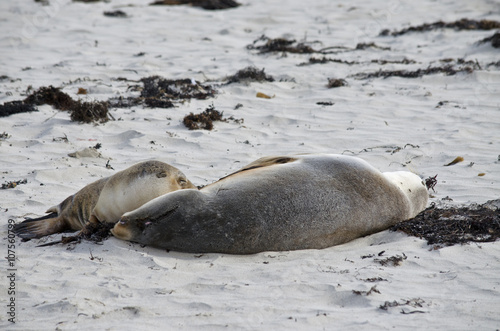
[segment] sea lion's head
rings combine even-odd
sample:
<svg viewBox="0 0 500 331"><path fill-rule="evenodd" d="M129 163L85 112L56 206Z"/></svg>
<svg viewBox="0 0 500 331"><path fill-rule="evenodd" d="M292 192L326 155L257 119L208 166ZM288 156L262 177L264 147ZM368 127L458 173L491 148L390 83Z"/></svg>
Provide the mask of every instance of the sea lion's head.
<svg viewBox="0 0 500 331"><path fill-rule="evenodd" d="M178 229L182 227L183 221L181 210L196 210L201 204L201 197L203 194L197 189L184 189L168 193L158 197L148 202L136 209L123 214L111 231L114 236L120 239L146 244L151 244L158 240L168 240L172 229Z"/></svg>
<svg viewBox="0 0 500 331"><path fill-rule="evenodd" d="M384 172L383 174L388 180L399 188L404 194L408 200L410 206L409 215L407 215L408 219L415 217L419 213L424 210L428 201L428 192L425 184L423 180L417 175L413 173L406 171L397 171L395 172Z"/></svg>
<svg viewBox="0 0 500 331"><path fill-rule="evenodd" d="M116 223L124 213L137 209L148 202L164 194L179 190L196 188L180 170L168 164L155 160L142 162L117 173L110 177L100 193L99 197L90 217L90 222L97 222Z"/></svg>
<svg viewBox="0 0 500 331"><path fill-rule="evenodd" d="M149 227L161 220L162 220L177 209L175 205L170 208L168 206L160 207L164 206L158 203L164 197L160 197L155 199L135 210L124 214L115 225L111 231L112 234L119 239L137 242L141 242L140 238L142 237L144 231Z"/></svg>
<svg viewBox="0 0 500 331"><path fill-rule="evenodd" d="M133 239L139 237L146 225L146 219L141 222L137 220L128 219L125 213L110 231L116 238L124 240L133 241Z"/></svg>

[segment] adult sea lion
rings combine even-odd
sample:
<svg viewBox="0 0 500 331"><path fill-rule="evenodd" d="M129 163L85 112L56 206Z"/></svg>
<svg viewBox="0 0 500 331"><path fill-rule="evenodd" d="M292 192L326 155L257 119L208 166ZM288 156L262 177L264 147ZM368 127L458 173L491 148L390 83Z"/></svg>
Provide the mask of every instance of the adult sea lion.
<svg viewBox="0 0 500 331"><path fill-rule="evenodd" d="M34 219L30 219L15 225L14 230L20 238L37 238L56 233L81 230L87 222L100 222L115 223L126 212L136 209L146 202L166 193L177 190L195 187L179 169L159 161L145 161L132 166L109 177L101 179L89 184L73 195L68 197L58 205L52 207L47 210L48 215Z"/></svg>
<svg viewBox="0 0 500 331"><path fill-rule="evenodd" d="M275 251L305 249L319 249L347 242L353 239L386 229L398 222L412 218L425 208L428 198L428 192L420 177L410 172L381 173L366 162L356 157L337 155L300 155L262 158L250 164L239 171L199 190L182 190L166 194L147 203L135 210L125 213L111 231L115 237L157 247L187 252L213 252L239 254L250 254L265 251Z"/></svg>

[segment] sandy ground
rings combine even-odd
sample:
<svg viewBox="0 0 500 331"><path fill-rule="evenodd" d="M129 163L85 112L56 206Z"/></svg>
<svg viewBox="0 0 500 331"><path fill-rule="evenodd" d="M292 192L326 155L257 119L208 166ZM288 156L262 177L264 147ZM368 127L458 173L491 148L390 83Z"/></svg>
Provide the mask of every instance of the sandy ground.
<svg viewBox="0 0 500 331"><path fill-rule="evenodd" d="M85 242L75 246L34 247L43 242L58 239L61 235L25 242L16 237L9 252L8 220L21 221L26 217L36 217L88 183L147 159L158 159L180 168L195 185L206 185L262 156L299 153L340 153L362 157L382 171L411 170L424 178L437 175L438 182L429 202L441 205L479 203L500 197L500 73L496 64L500 52L489 43L477 44L496 31L441 29L395 36L379 36L383 29L392 31L437 21L452 22L462 18L500 20L500 8L495 1L423 1L412 3L359 0L348 3L328 0L243 2L239 8L212 12L188 6L148 6L149 1L117 1L90 3L50 0L48 5L23 0L0 2L0 103L25 99L29 87L56 86L76 100L104 101L117 96L138 96L139 79L155 75L170 79L188 78L212 85L219 91L212 99L177 102L175 108L114 108L110 111L115 120L100 125L72 122L68 113L43 104L36 112L0 117L0 167L2 183L27 179L27 183L0 191L1 249L7 258L2 265L0 326L14 330L263 329L420 329L493 330L500 329L500 242L433 249L422 240L389 230L329 249L263 253L247 256L215 254L196 255L158 250L111 238L101 245ZM261 37L295 39L317 50L337 46L332 54L299 54L278 52L261 54L246 47ZM359 79L354 74L391 70L414 70L447 65L460 69L468 65L474 70L450 75L438 73L415 78L398 77ZM245 121L214 122L214 130L188 130L181 121L189 112L199 113L212 105L225 116ZM224 78L252 65L274 77L276 81L224 84ZM67 154L101 143L100 157L72 158ZM327 88L329 78L346 79L347 87ZM104 11L123 10L128 18L104 17ZM313 57L341 60L301 66ZM15 299L15 324L9 322L9 301ZM465 160L453 166L443 167L459 155ZM374 43L371 48L355 49L359 43ZM258 92L270 95L272 99L256 98ZM400 262L397 266L384 260L392 257ZM87 95L77 95L79 87L88 90Z"/></svg>

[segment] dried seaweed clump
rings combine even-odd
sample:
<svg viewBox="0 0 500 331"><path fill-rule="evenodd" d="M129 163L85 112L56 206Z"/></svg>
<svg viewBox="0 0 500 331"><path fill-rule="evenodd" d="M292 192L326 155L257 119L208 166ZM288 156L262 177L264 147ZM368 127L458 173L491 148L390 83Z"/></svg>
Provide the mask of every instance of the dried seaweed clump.
<svg viewBox="0 0 500 331"><path fill-rule="evenodd" d="M272 39L264 35L254 41L251 45L247 45L247 49L252 50L258 50L259 54L276 52L280 52L297 53L304 54L315 53L316 51L312 48L304 43L296 43L296 40L291 40L284 38L280 38ZM264 44L258 44L262 42Z"/></svg>
<svg viewBox="0 0 500 331"><path fill-rule="evenodd" d="M390 49L392 48L388 47L379 46L373 42L369 42L371 43L358 43L355 48L357 50L364 50L370 48L374 48L382 50L392 50Z"/></svg>
<svg viewBox="0 0 500 331"><path fill-rule="evenodd" d="M471 206L458 208L453 207L445 208L437 208L433 205L417 215L414 219L396 224L390 230L397 231L402 231L410 235L425 239L429 245L434 245L437 247L446 246L450 246L458 243L463 244L470 242L492 242L500 238L500 199L489 201L481 205L472 204Z"/></svg>
<svg viewBox="0 0 500 331"><path fill-rule="evenodd" d="M102 123L107 122L110 118L108 111L108 103L96 101L90 102L75 101L67 94L63 92L58 88L51 86L46 87L41 87L27 96L23 101L12 101L0 106L0 116L6 116L17 113L31 111L37 111L36 106L46 104L50 105L57 109L70 112L71 120L86 123L98 122Z"/></svg>
<svg viewBox="0 0 500 331"><path fill-rule="evenodd" d="M484 40L479 41L479 44L490 42L491 42L492 47L496 48L500 48L500 32L496 32L496 33L489 37L482 39Z"/></svg>
<svg viewBox="0 0 500 331"><path fill-rule="evenodd" d="M222 113L215 109L213 105L210 105L204 112L197 114L190 113L189 115L185 116L183 120L183 124L190 130L196 130L200 129L211 130L213 129L213 121L223 121Z"/></svg>
<svg viewBox="0 0 500 331"><path fill-rule="evenodd" d="M414 299L407 300L403 299L399 302L395 301L389 302L391 301L385 301L384 304L379 306L379 309L386 310L393 307L408 306L410 306L414 308L422 307L425 302L425 301L420 298L412 298ZM416 310L408 312L405 312L405 310L401 310L402 315L403 314L420 313L425 313L424 311Z"/></svg>
<svg viewBox="0 0 500 331"><path fill-rule="evenodd" d="M275 79L271 76L264 73L264 67L261 71L255 67L250 66L240 70L235 74L226 78L227 84L243 82L262 82L266 81L269 82L273 82Z"/></svg>
<svg viewBox="0 0 500 331"><path fill-rule="evenodd" d="M85 123L101 122L102 123L109 121L108 112L108 103L104 101L83 102L79 100L74 102L73 106L70 110L71 114L70 115L71 120L76 122Z"/></svg>
<svg viewBox="0 0 500 331"><path fill-rule="evenodd" d="M489 30L496 29L500 28L500 22L496 21L483 19L479 21L464 18L453 22L447 22L440 21L432 23L428 23L413 27L410 27L397 31L390 32L389 30L383 30L379 35L385 36L390 35L395 36L399 36L411 32L424 32L439 29L445 28L449 28L457 30Z"/></svg>
<svg viewBox="0 0 500 331"><path fill-rule="evenodd" d="M327 87L330 88L335 88L345 86L347 86L347 82L343 79L341 79L329 78L328 81Z"/></svg>
<svg viewBox="0 0 500 331"><path fill-rule="evenodd" d="M44 87L42 86L37 90L31 93L24 101L25 103L35 105L42 105L46 104L50 105L59 110L70 110L73 105L75 101L67 94L63 92L58 88L52 86Z"/></svg>
<svg viewBox="0 0 500 331"><path fill-rule="evenodd" d="M141 79L144 85L141 96L148 107L169 108L174 106L173 101L181 101L188 100L192 98L199 99L206 99L214 96L215 91L211 86L203 85L197 81L189 79L170 80L162 78L158 76L152 76Z"/></svg>
<svg viewBox="0 0 500 331"><path fill-rule="evenodd" d="M110 231L114 226L115 224L111 223L101 222L96 223L90 222L85 225L85 227L75 236L79 239L83 239L97 243L109 238L111 234ZM63 239L64 242L64 236Z"/></svg>
<svg viewBox="0 0 500 331"><path fill-rule="evenodd" d="M23 101L16 100L18 101L15 101L7 102L2 105L0 105L0 117L4 117L19 113L30 112L38 111L38 109L32 104L26 103Z"/></svg>
<svg viewBox="0 0 500 331"><path fill-rule="evenodd" d="M196 7L200 7L207 10L219 10L233 8L240 6L240 4L233 0L157 0L149 5L184 5L188 4Z"/></svg>
<svg viewBox="0 0 500 331"><path fill-rule="evenodd" d="M380 265L385 266L394 266L392 267L400 266L403 261L407 259L407 256L403 253L401 257L401 255L397 255L389 257L382 259L374 259L374 261L379 263Z"/></svg>
<svg viewBox="0 0 500 331"><path fill-rule="evenodd" d="M22 179L24 180L13 181L5 183L1 185L1 189L9 189L17 187L20 184L27 184L27 179Z"/></svg>
<svg viewBox="0 0 500 331"><path fill-rule="evenodd" d="M328 58L323 56L322 58L318 58L314 57L309 58L308 62L301 63L297 66L303 66L315 64L325 64L330 62L343 64L350 65L359 64L362 62L356 61L348 61L340 59L336 59Z"/></svg>
<svg viewBox="0 0 500 331"><path fill-rule="evenodd" d="M109 107L114 108L129 108L135 106L140 105L142 101L142 98L138 97L130 97L116 96L118 97L113 97L107 100L108 104Z"/></svg>
<svg viewBox="0 0 500 331"><path fill-rule="evenodd" d="M120 10L115 10L113 11L106 11L102 14L104 14L104 16L111 17L123 18L127 18L129 16L126 13Z"/></svg>

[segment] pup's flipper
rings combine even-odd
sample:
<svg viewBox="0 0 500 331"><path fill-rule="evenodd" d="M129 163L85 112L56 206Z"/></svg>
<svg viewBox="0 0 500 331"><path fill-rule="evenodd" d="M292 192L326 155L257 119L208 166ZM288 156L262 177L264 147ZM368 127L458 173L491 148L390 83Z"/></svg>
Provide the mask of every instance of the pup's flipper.
<svg viewBox="0 0 500 331"><path fill-rule="evenodd" d="M14 225L14 231L20 238L27 239L41 238L41 237L56 233L59 233L65 231L67 227L66 222L55 212L53 212L43 217L32 219L28 219L20 223Z"/></svg>

